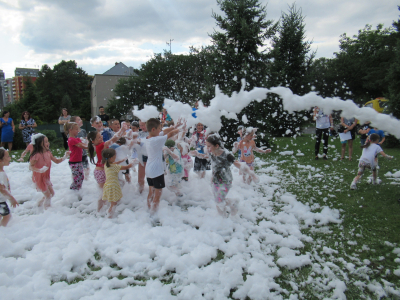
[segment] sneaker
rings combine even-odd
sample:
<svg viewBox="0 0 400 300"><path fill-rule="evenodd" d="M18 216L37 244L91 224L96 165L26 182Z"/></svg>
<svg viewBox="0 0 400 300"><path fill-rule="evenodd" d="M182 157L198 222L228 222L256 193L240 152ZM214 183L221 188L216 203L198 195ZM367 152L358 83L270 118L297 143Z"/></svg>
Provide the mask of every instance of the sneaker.
<svg viewBox="0 0 400 300"><path fill-rule="evenodd" d="M356 183L354 182L352 182L351 186L350 184L350 189L353 190L357 189Z"/></svg>
<svg viewBox="0 0 400 300"><path fill-rule="evenodd" d="M327 156L325 154L323 157L323 160L328 160Z"/></svg>
<svg viewBox="0 0 400 300"><path fill-rule="evenodd" d="M319 160L319 157L317 156L316 155L315 160Z"/></svg>

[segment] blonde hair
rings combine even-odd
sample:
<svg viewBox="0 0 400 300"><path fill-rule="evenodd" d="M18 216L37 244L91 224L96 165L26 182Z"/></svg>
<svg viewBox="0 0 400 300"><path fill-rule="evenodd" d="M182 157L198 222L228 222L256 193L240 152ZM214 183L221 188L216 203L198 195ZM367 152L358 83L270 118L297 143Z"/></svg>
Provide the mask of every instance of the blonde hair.
<svg viewBox="0 0 400 300"><path fill-rule="evenodd" d="M69 132L74 126L78 126L78 128L79 128L78 124L74 122L66 122L68 123L64 124L64 132L69 133Z"/></svg>

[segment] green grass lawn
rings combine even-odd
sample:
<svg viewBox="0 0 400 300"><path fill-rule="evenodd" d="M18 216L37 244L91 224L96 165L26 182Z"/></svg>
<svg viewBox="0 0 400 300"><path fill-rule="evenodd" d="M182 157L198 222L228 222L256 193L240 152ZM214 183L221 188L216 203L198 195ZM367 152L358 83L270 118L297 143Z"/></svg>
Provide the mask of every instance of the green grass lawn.
<svg viewBox="0 0 400 300"><path fill-rule="evenodd" d="M328 247L335 251L325 256L331 256L328 260L334 263L338 268L335 275L345 281L347 286L346 295L348 299L377 298L376 294L364 286L376 282L386 286L390 289L390 282L393 287L400 287L400 277L393 274L393 270L400 269L400 259L392 250L400 245L400 194L399 185L391 184L395 182L384 175L389 171L393 173L400 169L400 148L388 149L383 146L384 153L394 156L394 160L387 160L380 156L378 177L382 180L381 184L375 185L368 184L367 179L371 174L368 169L355 190L350 190L350 184L357 172L358 161L362 152L359 139L354 140L354 152L352 162L347 159L340 161L341 144L338 138L329 140L328 160L314 160L314 150L315 140L313 135L304 135L296 138L277 138L273 140L273 154L269 157L263 154L263 158L278 164L283 171L281 183L283 190L294 194L300 202L315 208L326 206L339 210L343 222L339 224L331 224L319 230L304 227L302 232L314 238L314 242L307 244L302 253L315 253L314 258L321 254L322 247ZM295 277L292 272L285 273L279 278L282 282L293 280L297 282L306 282L308 276L317 276L315 269L307 267L301 269ZM304 284L304 299L313 298L321 287ZM354 270L347 270L344 261L351 262L355 265ZM294 151L294 155L276 155L283 151ZM295 156L300 152L305 156Z"/></svg>

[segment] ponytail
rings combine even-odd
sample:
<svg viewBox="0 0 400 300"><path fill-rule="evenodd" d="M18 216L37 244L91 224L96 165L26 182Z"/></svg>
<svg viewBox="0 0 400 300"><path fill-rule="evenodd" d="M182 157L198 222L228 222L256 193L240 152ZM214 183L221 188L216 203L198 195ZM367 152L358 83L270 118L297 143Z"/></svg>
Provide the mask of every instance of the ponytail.
<svg viewBox="0 0 400 300"><path fill-rule="evenodd" d="M360 147L364 149L369 147L371 143L375 143L379 141L380 140L380 136L378 134L374 133L372 133L369 137L364 145Z"/></svg>
<svg viewBox="0 0 400 300"><path fill-rule="evenodd" d="M92 131L87 134L88 141L88 151L90 159L90 162L93 164L95 164L94 159L94 155L95 151L94 147L93 142L96 138L97 136L97 132L96 131Z"/></svg>
<svg viewBox="0 0 400 300"><path fill-rule="evenodd" d="M107 148L102 151L102 163L106 165L109 169L110 165L109 159L116 155L116 151L115 150L111 148Z"/></svg>

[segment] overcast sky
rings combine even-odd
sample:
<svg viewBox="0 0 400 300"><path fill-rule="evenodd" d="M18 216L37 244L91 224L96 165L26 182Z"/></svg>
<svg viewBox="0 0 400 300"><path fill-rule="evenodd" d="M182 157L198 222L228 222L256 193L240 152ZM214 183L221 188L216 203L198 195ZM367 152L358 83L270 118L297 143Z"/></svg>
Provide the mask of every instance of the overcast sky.
<svg viewBox="0 0 400 300"><path fill-rule="evenodd" d="M44 63L52 66L63 60L74 60L90 75L103 73L112 67L115 62L122 62L129 66L137 68L152 57L153 53L159 53L170 47L165 43L172 39L172 53L187 53L190 45L198 46L210 44L208 33L212 33L214 29L218 29L211 15L213 10L220 13L215 0L0 0L0 67L6 74L6 78L13 77L16 67L40 68ZM302 0L296 2L297 7L302 8L308 39L313 41L313 49L317 51L317 57L331 58L338 49L340 35L346 33L351 36L355 34L367 24L375 26L382 22L385 28L391 26L393 21L399 19L398 1L392 0L379 1L375 0ZM267 7L267 18L276 21L292 2L274 0L262 1Z"/></svg>

